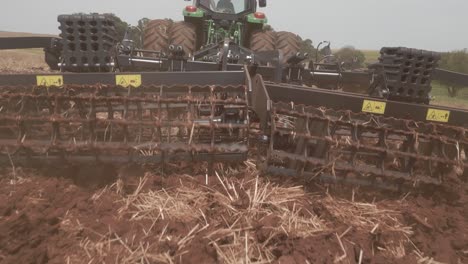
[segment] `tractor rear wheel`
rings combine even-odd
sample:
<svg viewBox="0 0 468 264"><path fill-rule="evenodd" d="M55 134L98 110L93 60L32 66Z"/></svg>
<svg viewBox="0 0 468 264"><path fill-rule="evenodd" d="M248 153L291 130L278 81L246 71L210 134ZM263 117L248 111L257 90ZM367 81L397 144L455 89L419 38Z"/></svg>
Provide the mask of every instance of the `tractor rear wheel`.
<svg viewBox="0 0 468 264"><path fill-rule="evenodd" d="M169 31L170 39L169 44L172 44L176 46L182 46L183 50L184 50L186 55L191 56L193 55L197 48L197 39L196 28L193 24L181 21L182 22L176 22L172 24Z"/></svg>
<svg viewBox="0 0 468 264"><path fill-rule="evenodd" d="M275 50L275 32L271 31L265 31L261 30L253 33L250 39L250 42L249 47L252 51L257 52L267 51L271 51Z"/></svg>
<svg viewBox="0 0 468 264"><path fill-rule="evenodd" d="M285 60L294 55L298 53L300 50L302 40L299 36L293 33L284 31L279 31L281 32L276 32L276 49L282 51L283 55L283 57Z"/></svg>
<svg viewBox="0 0 468 264"><path fill-rule="evenodd" d="M172 22L168 20L164 19L159 19L155 20L151 20L146 26L144 31L143 48L147 50L151 50L167 52L169 44L169 30L172 24Z"/></svg>
<svg viewBox="0 0 468 264"><path fill-rule="evenodd" d="M196 50L196 43L197 37L196 32L196 28L193 24L185 22L172 22L168 20L163 20L159 19L150 21L146 27L144 33L144 43L143 48L147 50L161 51L165 53L168 53L170 45L181 46L185 52L186 55L191 56Z"/></svg>
<svg viewBox="0 0 468 264"><path fill-rule="evenodd" d="M282 63L285 63L287 59L300 51L301 43L301 38L297 35L293 33L289 32L282 31L278 32L268 31L257 31L252 34L250 42L250 49L255 52L268 51L272 51L277 50L281 51L283 55L283 59Z"/></svg>

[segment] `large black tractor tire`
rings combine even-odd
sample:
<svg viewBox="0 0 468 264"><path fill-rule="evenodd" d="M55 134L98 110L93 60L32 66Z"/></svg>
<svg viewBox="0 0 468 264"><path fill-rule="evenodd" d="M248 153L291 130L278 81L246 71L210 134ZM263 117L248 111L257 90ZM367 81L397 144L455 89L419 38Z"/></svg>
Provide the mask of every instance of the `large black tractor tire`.
<svg viewBox="0 0 468 264"><path fill-rule="evenodd" d="M271 31L265 31L262 30L254 32L253 33L250 38L250 42L249 47L252 51L256 52L269 51L273 51L276 49L275 46L276 39L275 32Z"/></svg>
<svg viewBox="0 0 468 264"><path fill-rule="evenodd" d="M144 31L143 44L143 49L150 50L167 52L169 44L169 30L172 25L171 21L164 19L159 19L155 20L151 20L146 26Z"/></svg>
<svg viewBox="0 0 468 264"><path fill-rule="evenodd" d="M169 30L170 36L169 45L182 46L186 56L192 56L197 48L197 39L196 28L193 24L181 21L182 22L177 22L173 23Z"/></svg>
<svg viewBox="0 0 468 264"><path fill-rule="evenodd" d="M284 62L290 57L298 53L300 50L302 40L299 36L293 33L284 31L279 31L281 32L275 32L276 34L276 44L275 42L276 49L282 51Z"/></svg>
<svg viewBox="0 0 468 264"><path fill-rule="evenodd" d="M280 31L281 32L267 31L257 31L252 34L249 47L252 51L256 52L267 51L271 51L278 50L282 52L283 56L282 63L286 63L287 59L300 51L301 44L302 40L299 36L290 32Z"/></svg>
<svg viewBox="0 0 468 264"><path fill-rule="evenodd" d="M159 19L157 20L153 20L148 23L144 31L144 43L143 48L147 50L161 51L167 54L169 51L169 45L181 46L187 56L191 56L196 50L196 28L193 24L185 22L173 22L166 20Z"/></svg>

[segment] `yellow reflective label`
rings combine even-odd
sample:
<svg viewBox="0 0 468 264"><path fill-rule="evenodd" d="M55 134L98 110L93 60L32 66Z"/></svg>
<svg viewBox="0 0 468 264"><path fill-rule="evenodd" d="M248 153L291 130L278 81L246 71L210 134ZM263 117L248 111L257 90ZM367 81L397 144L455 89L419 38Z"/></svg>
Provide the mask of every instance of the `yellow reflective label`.
<svg viewBox="0 0 468 264"><path fill-rule="evenodd" d="M364 100L362 108L362 111L365 112L377 114L383 114L385 113L386 103L384 102L368 100Z"/></svg>
<svg viewBox="0 0 468 264"><path fill-rule="evenodd" d="M116 75L116 85L126 88L127 88L131 87L136 88L142 85L142 80L141 75Z"/></svg>
<svg viewBox="0 0 468 264"><path fill-rule="evenodd" d="M37 86L50 87L62 87L63 85L63 76L61 75L38 75L37 77L36 75L37 82Z"/></svg>
<svg viewBox="0 0 468 264"><path fill-rule="evenodd" d="M450 115L450 111L434 109L429 108L427 113L426 120L430 121L443 122L448 122L449 120Z"/></svg>

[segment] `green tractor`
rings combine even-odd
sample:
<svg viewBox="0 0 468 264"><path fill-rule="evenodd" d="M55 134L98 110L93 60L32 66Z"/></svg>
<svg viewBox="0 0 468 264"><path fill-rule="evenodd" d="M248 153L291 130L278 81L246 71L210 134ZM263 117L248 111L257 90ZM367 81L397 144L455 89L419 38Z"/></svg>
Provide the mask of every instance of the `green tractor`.
<svg viewBox="0 0 468 264"><path fill-rule="evenodd" d="M300 37L294 33L283 31L276 32L263 29L268 20L265 14L257 11L257 0L195 0L192 5L187 6L183 11L184 21L174 22L164 19L158 19L150 21L145 28L143 49L168 52L171 45L182 48L185 55L195 60L216 61L217 47L229 40L230 45L241 50L238 52L232 51L234 62L241 62L249 53L247 49L255 53L265 51L281 51L283 63L290 57L299 52L301 41ZM266 0L260 0L258 4L261 8L266 6Z"/></svg>

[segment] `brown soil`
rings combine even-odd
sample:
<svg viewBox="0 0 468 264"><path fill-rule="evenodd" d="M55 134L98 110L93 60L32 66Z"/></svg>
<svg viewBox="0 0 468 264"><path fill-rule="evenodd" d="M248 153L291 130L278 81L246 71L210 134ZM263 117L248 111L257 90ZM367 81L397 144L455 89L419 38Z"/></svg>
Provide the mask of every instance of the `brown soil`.
<svg viewBox="0 0 468 264"><path fill-rule="evenodd" d="M113 168L98 166L79 167L36 170L4 168L1 172L0 191L0 263L253 263L257 262L288 263L331 263L343 258L337 263L358 263L362 251L361 263L468 263L468 205L465 199L466 191L457 203L449 203L436 196L424 197L420 195L388 193L338 186L330 187L313 184L302 187L299 182L278 178L256 177L256 171L250 165L239 171L218 170L221 176L207 177L203 174L196 176L179 175L161 176L156 172L134 167L126 167L118 171ZM106 175L108 186L102 187L105 182L89 180ZM343 245L346 255L341 248L340 241Z"/></svg>

